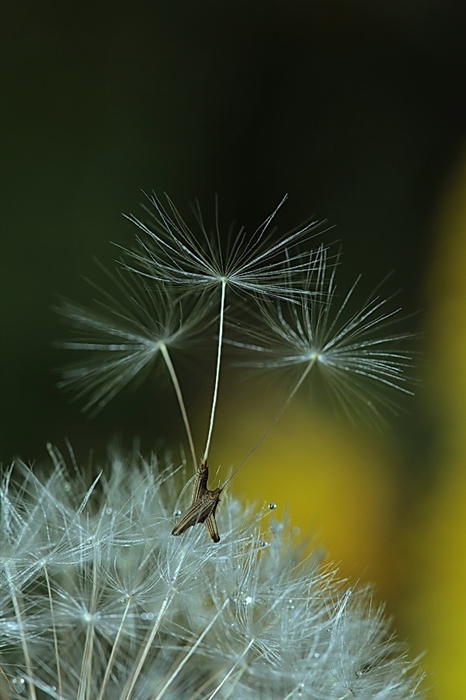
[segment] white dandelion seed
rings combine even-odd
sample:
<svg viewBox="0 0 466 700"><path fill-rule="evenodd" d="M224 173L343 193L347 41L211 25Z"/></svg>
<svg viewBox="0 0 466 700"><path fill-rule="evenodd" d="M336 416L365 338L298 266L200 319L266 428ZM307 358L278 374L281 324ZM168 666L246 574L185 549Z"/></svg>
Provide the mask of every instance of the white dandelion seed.
<svg viewBox="0 0 466 700"><path fill-rule="evenodd" d="M264 295L276 298L292 298L297 291L287 281L291 278L298 280L308 268L307 257L301 253L300 246L314 235L317 222L312 222L295 231L272 239L271 222L286 199L286 195L273 212L253 233L248 234L243 227L232 236L228 236L226 245L220 231L217 212L215 230L209 233L204 223L199 206L196 210L198 229L197 233L192 232L171 200L167 197L168 208L164 207L159 198L154 194L148 198L154 209L148 210L152 217L151 224L147 225L134 216L126 217L146 234L146 239L138 238L140 249L127 252L133 261L129 267L144 276L187 290L191 293L220 290L217 356L210 421L202 461L207 461L211 442L218 396L227 296L227 289L242 295Z"/></svg>
<svg viewBox="0 0 466 700"><path fill-rule="evenodd" d="M207 297L195 299L188 297L177 297L160 282L151 284L126 270L119 270L115 276L102 268L113 284L113 289L110 293L97 286L99 297L95 311L65 300L58 310L70 328L72 339L58 343L60 347L80 352L80 360L62 370L62 379L59 383L60 387L74 389L77 398L86 398L84 408L94 414L103 408L115 395L136 378L140 381L151 367L160 360L165 364L174 387L186 430L193 461L197 462L190 426L180 386L170 353L172 349L184 348L204 333L214 318L210 301Z"/></svg>
<svg viewBox="0 0 466 700"><path fill-rule="evenodd" d="M228 340L231 345L254 352L255 357L241 364L266 369L301 369L298 380L291 392L281 414L310 373L319 372L323 384L330 392L334 400L352 420L356 414L375 417L377 421L385 422L379 404L397 413L397 403L392 397L393 392L412 393L406 370L413 366L411 353L404 348L405 342L414 338L411 333L389 332L399 320L400 308L389 308L389 302L376 291L360 306L354 309L353 301L360 277L342 297L337 293L336 274L338 258L330 263L327 250L322 246L316 252L310 264L306 285L316 293L312 295L303 294L291 302L276 300L272 303L266 299L259 300L260 311L249 327L237 328L245 340Z"/></svg>
<svg viewBox="0 0 466 700"><path fill-rule="evenodd" d="M284 196L276 208L254 232L247 232L244 226L234 233L230 230L227 235L222 235L217 210L215 227L212 231L206 227L198 203L195 210L197 231L192 231L168 196L166 208L156 194L147 197L154 209L145 209L151 216L150 224L146 224L133 215L127 216L147 237L138 236L139 249L126 251L137 266L136 271L143 275L156 280L192 291L211 290L220 287L226 287L239 293L289 298L294 292L286 282L284 263L285 253L287 258L288 275L297 277L308 269L302 254L302 245L315 236L319 222L313 221L294 231L279 236L270 228L274 218L288 196Z"/></svg>

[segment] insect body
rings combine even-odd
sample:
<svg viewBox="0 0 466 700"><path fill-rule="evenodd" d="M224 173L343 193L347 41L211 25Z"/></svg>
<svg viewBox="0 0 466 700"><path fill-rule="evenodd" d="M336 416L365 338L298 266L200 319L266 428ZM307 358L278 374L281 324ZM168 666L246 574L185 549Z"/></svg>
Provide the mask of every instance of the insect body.
<svg viewBox="0 0 466 700"><path fill-rule="evenodd" d="M195 483L191 505L174 528L171 533L176 536L183 534L188 528L200 523L204 523L211 538L214 542L219 542L220 538L215 518L216 510L224 487L219 487L213 490L207 488L209 469L206 461L202 461L197 470L195 478Z"/></svg>

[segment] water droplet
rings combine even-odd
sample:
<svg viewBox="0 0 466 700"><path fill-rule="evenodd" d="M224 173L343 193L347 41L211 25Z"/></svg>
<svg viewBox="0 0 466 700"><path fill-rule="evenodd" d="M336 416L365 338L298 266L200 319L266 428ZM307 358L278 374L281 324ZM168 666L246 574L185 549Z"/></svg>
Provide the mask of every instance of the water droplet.
<svg viewBox="0 0 466 700"><path fill-rule="evenodd" d="M150 612L144 612L146 613L141 613L140 618L141 616L141 620L148 621L153 620L154 618L154 613Z"/></svg>
<svg viewBox="0 0 466 700"><path fill-rule="evenodd" d="M269 503L268 508L271 510L275 510L277 508L277 504L275 503Z"/></svg>
<svg viewBox="0 0 466 700"><path fill-rule="evenodd" d="M14 687L17 694L22 694L25 689L26 685L25 679L21 676L17 676L12 679L12 684Z"/></svg>

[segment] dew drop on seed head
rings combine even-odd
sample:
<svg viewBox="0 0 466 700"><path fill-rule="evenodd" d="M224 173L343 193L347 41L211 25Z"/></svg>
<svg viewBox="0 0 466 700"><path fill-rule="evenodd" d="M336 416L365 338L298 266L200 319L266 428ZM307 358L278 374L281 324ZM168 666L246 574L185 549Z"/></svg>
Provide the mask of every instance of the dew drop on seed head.
<svg viewBox="0 0 466 700"><path fill-rule="evenodd" d="M18 695L23 693L26 687L25 679L21 676L16 676L11 681L13 686L15 690Z"/></svg>

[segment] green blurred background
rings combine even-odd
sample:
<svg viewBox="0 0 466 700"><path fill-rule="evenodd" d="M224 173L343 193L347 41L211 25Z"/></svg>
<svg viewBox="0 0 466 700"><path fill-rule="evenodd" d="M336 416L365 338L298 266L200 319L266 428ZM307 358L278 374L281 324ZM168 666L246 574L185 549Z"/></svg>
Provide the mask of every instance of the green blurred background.
<svg viewBox="0 0 466 700"><path fill-rule="evenodd" d="M401 288L400 302L407 311L420 311L405 326L422 333L418 376L423 382L416 399L404 403L409 413L394 423L390 435L355 434L317 414L309 418L304 400L298 403L270 444L270 455L285 450L278 471L288 457L298 471L287 472L288 492L280 491L280 472L243 470L236 492L289 502L293 519L304 532L317 530L347 577L374 580L402 637L409 637L415 653L429 647L426 666L432 675L432 697L447 700L463 699L464 626L464 397L464 325L465 169L464 164L466 53L464 45L464 3L441 0L357 2L198 2L15 2L2 3L1 404L1 457L5 464L17 454L30 461L44 457L47 440L62 446L67 436L79 457L102 451L115 434L128 446L137 434L144 450L176 442L180 434L177 409L154 401L154 381L119 398L92 422L56 388L55 368L69 359L50 342L67 335L51 308L62 296L88 304L94 293L81 277L100 279L93 257L110 266L118 251L108 242L131 246L135 231L120 212L140 214L141 190L167 192L189 218L189 203L198 197L207 219L213 221L214 195L219 195L221 219L228 226L233 219L252 230L269 214L286 191L291 195L277 220L283 232L313 215L337 225L323 239L341 240L344 252L340 281L348 284L361 272L363 297L391 270L395 270L386 290ZM225 384L214 457L226 467L235 460L243 424L254 425L255 407L241 403L242 394ZM193 383L186 392L201 426L208 395ZM317 449L311 434L314 426L324 439ZM304 478L311 497L300 504ZM189 359L182 370L186 382L192 374Z"/></svg>

